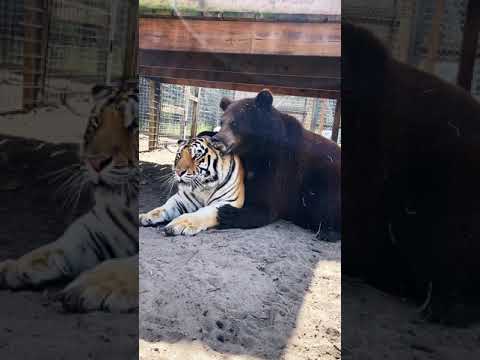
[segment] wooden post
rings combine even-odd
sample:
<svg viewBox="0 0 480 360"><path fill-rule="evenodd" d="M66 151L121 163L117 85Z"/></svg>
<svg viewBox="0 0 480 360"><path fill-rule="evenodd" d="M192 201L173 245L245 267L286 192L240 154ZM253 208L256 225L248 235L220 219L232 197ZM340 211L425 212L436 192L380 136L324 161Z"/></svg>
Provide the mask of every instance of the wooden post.
<svg viewBox="0 0 480 360"><path fill-rule="evenodd" d="M148 149L149 151L153 150L157 148L157 118L155 109L156 109L155 105L156 83L152 80L148 80L148 100L149 98L148 107L149 111L148 130Z"/></svg>
<svg viewBox="0 0 480 360"><path fill-rule="evenodd" d="M407 62L409 58L411 43L411 35L412 25L414 22L415 4L415 0L405 0L397 2L399 8L397 10L399 14L398 45L398 60L403 62Z"/></svg>
<svg viewBox="0 0 480 360"><path fill-rule="evenodd" d="M434 16L433 16L431 28L429 36L430 41L428 42L429 44L427 57L424 64L424 70L431 73L435 73L435 66L437 59L440 46L440 27L444 13L445 8L445 4L444 0L438 0L435 2L436 6Z"/></svg>
<svg viewBox="0 0 480 360"><path fill-rule="evenodd" d="M26 112L31 109L37 104L44 85L46 53L48 37L48 0L25 0L24 31L24 36L23 59L24 63L23 70L23 108Z"/></svg>
<svg viewBox="0 0 480 360"><path fill-rule="evenodd" d="M118 4L117 0L110 0L110 11L109 24L108 43L108 47L106 57L105 83L109 85L111 84L111 78L113 55L113 47L115 34L117 23L117 10Z"/></svg>
<svg viewBox="0 0 480 360"><path fill-rule="evenodd" d="M480 29L480 2L477 0L469 0L465 21L462 45L459 69L457 81L458 85L469 91L471 90L476 54L478 46L478 40Z"/></svg>
<svg viewBox="0 0 480 360"><path fill-rule="evenodd" d="M317 99L313 99L312 106L312 117L309 130L314 132L316 129L317 125L320 115L320 99L316 98Z"/></svg>
<svg viewBox="0 0 480 360"><path fill-rule="evenodd" d="M320 135L323 131L325 124L326 117L326 113L325 111L327 107L326 105L327 99L320 99L319 104L318 104L320 108L319 111L319 119L318 132Z"/></svg>
<svg viewBox="0 0 480 360"><path fill-rule="evenodd" d="M332 129L332 138L331 138L334 142L338 142L338 138L340 126L341 118L341 100L342 99L338 98L336 104L335 110L334 121Z"/></svg>
<svg viewBox="0 0 480 360"><path fill-rule="evenodd" d="M196 98L192 97L191 101L192 111L192 117L191 132L190 136L193 137L195 137L198 131L198 97Z"/></svg>
<svg viewBox="0 0 480 360"><path fill-rule="evenodd" d="M128 22L126 36L127 36L123 75L124 80L132 80L137 78L137 65L138 43L138 23L139 1L135 0L128 0Z"/></svg>

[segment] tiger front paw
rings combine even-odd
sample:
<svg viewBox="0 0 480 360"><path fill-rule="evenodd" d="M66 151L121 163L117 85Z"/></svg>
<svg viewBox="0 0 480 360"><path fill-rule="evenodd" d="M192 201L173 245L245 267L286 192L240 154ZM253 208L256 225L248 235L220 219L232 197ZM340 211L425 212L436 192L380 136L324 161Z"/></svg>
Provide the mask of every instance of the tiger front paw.
<svg viewBox="0 0 480 360"><path fill-rule="evenodd" d="M102 311L118 313L123 313L135 311L138 307L138 267L133 264L127 263L125 259L118 259L108 261L91 270L84 273L71 283L56 296L56 300L61 301L65 311L81 313L95 311Z"/></svg>
<svg viewBox="0 0 480 360"><path fill-rule="evenodd" d="M182 235L188 235L192 236L197 234L202 231L207 229L208 227L200 218L191 214L184 214L173 220L168 224L166 226L164 230L165 234L169 236Z"/></svg>
<svg viewBox="0 0 480 360"><path fill-rule="evenodd" d="M154 226L167 220L166 211L162 208L158 208L146 213L140 214L139 215L139 221L140 225L145 226Z"/></svg>
<svg viewBox="0 0 480 360"><path fill-rule="evenodd" d="M17 290L27 288L34 288L50 281L63 279L64 275L57 264L61 264L64 257L62 249L49 249L45 247L34 250L27 254L16 260L7 260L0 263L0 289L8 289Z"/></svg>

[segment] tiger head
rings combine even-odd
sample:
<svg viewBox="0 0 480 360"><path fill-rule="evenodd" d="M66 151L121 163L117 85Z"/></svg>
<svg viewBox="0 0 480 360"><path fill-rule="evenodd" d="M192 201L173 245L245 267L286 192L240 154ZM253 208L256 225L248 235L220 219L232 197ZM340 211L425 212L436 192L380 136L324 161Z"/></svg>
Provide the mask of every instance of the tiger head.
<svg viewBox="0 0 480 360"><path fill-rule="evenodd" d="M105 185L111 187L118 185L123 185L130 180L131 174L136 171L138 163L138 90L97 85L92 90L92 94L95 104L91 112L80 152L80 156L86 168L89 179L94 185L99 186Z"/></svg>
<svg viewBox="0 0 480 360"><path fill-rule="evenodd" d="M183 140L178 141L179 147L177 151L173 167L174 177L177 182L181 185L194 187L201 186L205 186L218 180L218 171L220 155L218 151L213 147L209 136L200 135L187 141Z"/></svg>

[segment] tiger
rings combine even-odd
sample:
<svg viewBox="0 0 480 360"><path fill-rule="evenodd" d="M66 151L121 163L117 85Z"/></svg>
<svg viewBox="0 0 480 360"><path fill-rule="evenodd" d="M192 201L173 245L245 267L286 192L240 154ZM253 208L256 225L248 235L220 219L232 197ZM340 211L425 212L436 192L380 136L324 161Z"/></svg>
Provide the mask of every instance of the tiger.
<svg viewBox="0 0 480 360"><path fill-rule="evenodd" d="M75 220L58 239L26 254L15 260L9 259L0 263L0 289L13 289L42 288L55 281L68 281L67 285L54 295L54 299L60 301L66 310L72 312L104 311L113 312L132 312L138 310L138 191L139 187L138 154L138 90L130 88L125 84L119 87L100 85L94 86L91 91L94 105L89 116L79 153L80 170L77 176L86 176L92 187L94 205L89 211Z"/></svg>
<svg viewBox="0 0 480 360"><path fill-rule="evenodd" d="M169 236L180 235L195 235L202 231L213 228L219 225L217 214L219 208L225 205L230 205L237 208L243 207L245 198L244 187L244 171L243 166L238 156L229 154L223 155L213 145L210 140L211 132L204 132L189 140L180 140L172 169L173 176L178 185L178 191L161 206L143 214L139 214L139 223L143 226L154 226L158 224L168 222L164 229L164 233Z"/></svg>

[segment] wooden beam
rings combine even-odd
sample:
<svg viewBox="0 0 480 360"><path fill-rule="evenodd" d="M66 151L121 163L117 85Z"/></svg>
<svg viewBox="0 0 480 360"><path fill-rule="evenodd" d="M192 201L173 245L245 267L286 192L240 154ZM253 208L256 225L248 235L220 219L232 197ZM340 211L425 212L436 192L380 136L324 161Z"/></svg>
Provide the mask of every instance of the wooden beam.
<svg viewBox="0 0 480 360"><path fill-rule="evenodd" d="M334 98L339 96L341 83L339 58L306 56L269 55L198 53L151 50L140 49L139 54L140 73L145 76L161 78L165 82L206 87L214 87L250 91L257 91L266 87L280 94Z"/></svg>
<svg viewBox="0 0 480 360"><path fill-rule="evenodd" d="M232 90L252 92L258 92L266 88L268 88L273 94L280 95L284 95L319 98L337 98L338 93L327 92L319 90L292 88L278 87L269 85L251 84L243 84L223 82L216 82L199 80L185 79L161 78L163 77L151 76L156 80L162 83L191 86ZM143 72L141 76L146 76Z"/></svg>
<svg viewBox="0 0 480 360"><path fill-rule="evenodd" d="M459 70L457 81L458 85L470 92L473 77L473 73L478 45L478 40L480 29L480 2L477 0L470 0L468 4L464 28Z"/></svg>
<svg viewBox="0 0 480 360"><path fill-rule="evenodd" d="M174 18L170 19L140 18L139 23L139 49L170 50L174 51L230 53L243 54L307 55L314 56L341 57L341 28L340 23L290 23L246 21L227 21Z"/></svg>

